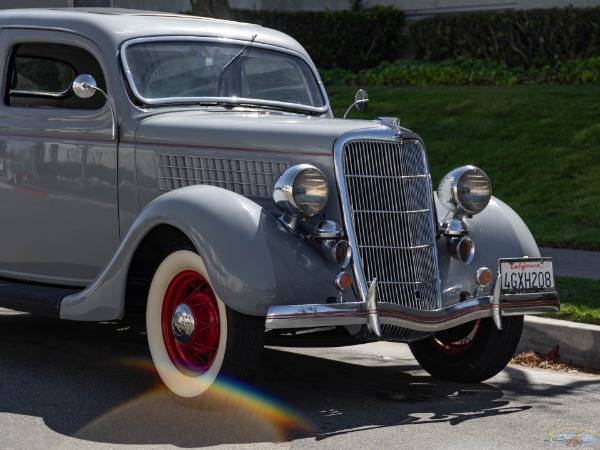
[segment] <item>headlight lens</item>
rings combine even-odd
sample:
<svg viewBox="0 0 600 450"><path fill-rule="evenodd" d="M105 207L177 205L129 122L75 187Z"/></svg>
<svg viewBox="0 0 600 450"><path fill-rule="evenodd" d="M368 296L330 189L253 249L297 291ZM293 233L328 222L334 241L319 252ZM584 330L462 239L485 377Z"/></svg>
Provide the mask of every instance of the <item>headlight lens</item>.
<svg viewBox="0 0 600 450"><path fill-rule="evenodd" d="M327 181L323 173L313 166L306 164L302 164L290 168L285 171L276 183L274 189L273 198L277 207L286 212L301 216L312 216L318 213L325 207L328 197L328 190Z"/></svg>
<svg viewBox="0 0 600 450"><path fill-rule="evenodd" d="M448 209L452 211L473 215L482 212L488 204L491 197L491 183L488 176L479 168L472 166L463 166L452 171L445 176L441 181L438 190L438 196L443 205Z"/></svg>

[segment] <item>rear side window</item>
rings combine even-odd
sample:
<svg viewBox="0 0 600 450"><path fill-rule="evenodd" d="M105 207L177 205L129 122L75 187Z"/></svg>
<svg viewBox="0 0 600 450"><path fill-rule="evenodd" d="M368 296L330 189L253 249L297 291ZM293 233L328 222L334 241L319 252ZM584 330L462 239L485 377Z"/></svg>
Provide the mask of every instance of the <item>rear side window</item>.
<svg viewBox="0 0 600 450"><path fill-rule="evenodd" d="M87 99L81 99L72 92L72 82L79 74L89 74L95 78L100 88L105 90L105 80L98 61L87 51L79 47L61 44L27 43L15 47L12 52L9 65L8 84L5 90L5 101L9 106L22 107L43 107L81 109L99 109L105 104L104 96L96 95Z"/></svg>
<svg viewBox="0 0 600 450"><path fill-rule="evenodd" d="M14 59L14 87L11 88L11 93L25 94L58 97L63 97L68 95L72 83L75 78L75 72L73 68L67 64L63 62L55 60L36 57L30 57L16 56Z"/></svg>

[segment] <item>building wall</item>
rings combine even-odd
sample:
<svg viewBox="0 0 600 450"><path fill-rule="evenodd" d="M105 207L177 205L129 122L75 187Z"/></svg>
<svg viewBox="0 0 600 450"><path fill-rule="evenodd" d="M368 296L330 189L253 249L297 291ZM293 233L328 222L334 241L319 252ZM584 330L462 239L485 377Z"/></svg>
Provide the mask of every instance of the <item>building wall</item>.
<svg viewBox="0 0 600 450"><path fill-rule="evenodd" d="M189 0L0 0L0 9L27 8L45 8L68 7L110 7L173 12L189 11L191 8Z"/></svg>
<svg viewBox="0 0 600 450"><path fill-rule="evenodd" d="M410 13L432 13L489 10L524 9L574 6L575 7L585 7L600 6L600 0L362 0L362 6L369 7L377 5L392 6ZM301 1L293 0L229 0L230 5L237 8L250 9L295 10L338 10L349 9L353 2L349 0L305 0Z"/></svg>
<svg viewBox="0 0 600 450"><path fill-rule="evenodd" d="M565 7L570 5L577 7L587 7L600 6L600 0L362 0L363 6L368 7L377 5L392 6L405 11L409 17L417 17L440 13L487 10L531 9L536 8ZM177 12L186 11L191 9L189 0L0 0L0 9L40 7L109 6L113 7ZM353 0L229 0L230 7L244 9L295 10L342 10L350 8Z"/></svg>
<svg viewBox="0 0 600 450"><path fill-rule="evenodd" d="M68 7L72 6L72 0L16 0L18 1L10 0L5 0L0 3L2 5L1 9L28 8Z"/></svg>

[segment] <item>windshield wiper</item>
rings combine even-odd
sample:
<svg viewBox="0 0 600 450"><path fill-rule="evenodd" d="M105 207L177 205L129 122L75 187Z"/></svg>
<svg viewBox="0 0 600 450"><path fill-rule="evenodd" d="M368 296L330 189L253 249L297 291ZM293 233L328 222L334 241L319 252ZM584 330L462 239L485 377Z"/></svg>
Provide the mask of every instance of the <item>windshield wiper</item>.
<svg viewBox="0 0 600 450"><path fill-rule="evenodd" d="M241 56L248 46L249 46L253 43L257 36L257 34L253 35L250 41L246 43L238 53L234 55L230 61L221 69L221 73L220 75L221 77L226 70L226 69Z"/></svg>

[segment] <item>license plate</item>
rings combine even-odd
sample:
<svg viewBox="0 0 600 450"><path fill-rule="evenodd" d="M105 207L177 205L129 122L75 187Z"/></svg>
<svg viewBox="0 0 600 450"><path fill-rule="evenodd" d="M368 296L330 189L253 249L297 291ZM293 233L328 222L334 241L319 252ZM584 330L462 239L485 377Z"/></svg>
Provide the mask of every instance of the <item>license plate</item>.
<svg viewBox="0 0 600 450"><path fill-rule="evenodd" d="M514 258L510 259L500 259L499 262L501 286L501 294L513 295L542 293L555 291L553 270L551 258Z"/></svg>

